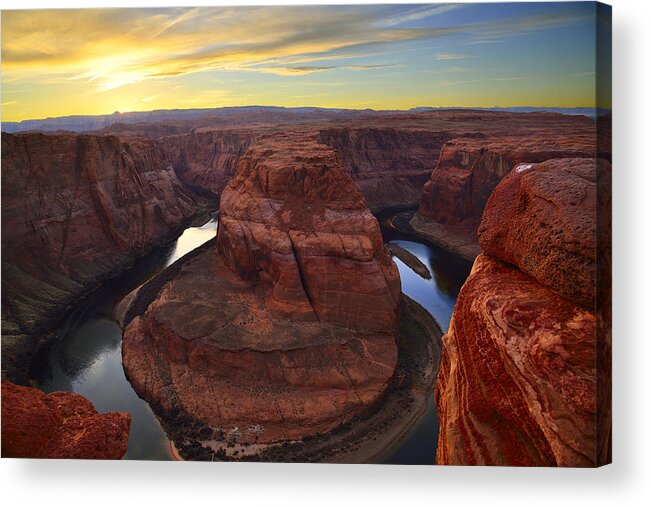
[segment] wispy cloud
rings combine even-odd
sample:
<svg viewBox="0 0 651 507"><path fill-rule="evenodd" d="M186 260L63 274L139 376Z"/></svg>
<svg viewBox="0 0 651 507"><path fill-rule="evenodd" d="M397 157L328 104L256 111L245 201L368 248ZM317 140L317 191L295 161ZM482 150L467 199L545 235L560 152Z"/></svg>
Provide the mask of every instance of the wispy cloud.
<svg viewBox="0 0 651 507"><path fill-rule="evenodd" d="M496 44L504 42L505 41L497 39L491 40L493 39L478 39L480 40L475 40L464 43L467 45L477 45L492 44Z"/></svg>
<svg viewBox="0 0 651 507"><path fill-rule="evenodd" d="M443 14L464 6L461 4L440 4L442 5L426 6L421 8L417 8L408 12L390 17L379 22L378 24L382 26L389 26L416 21L427 18Z"/></svg>
<svg viewBox="0 0 651 507"><path fill-rule="evenodd" d="M453 81L441 81L439 84L442 86L454 86L462 84L478 83L485 82L490 82L511 81L522 80L525 78L521 76L515 76L513 77L500 77L488 78L476 79Z"/></svg>
<svg viewBox="0 0 651 507"><path fill-rule="evenodd" d="M142 102L151 102L161 97L163 95L161 94L156 94L158 95L154 95L146 97L142 99L141 98Z"/></svg>
<svg viewBox="0 0 651 507"><path fill-rule="evenodd" d="M307 66L285 67L246 67L242 70L247 70L257 72L264 72L283 76L306 75L322 72L337 71L365 71L399 67L402 65L396 64L368 64L364 65L350 65L328 66Z"/></svg>
<svg viewBox="0 0 651 507"><path fill-rule="evenodd" d="M470 55L462 53L441 53L434 55L434 58L438 60L452 60L461 59L472 58L472 55Z"/></svg>
<svg viewBox="0 0 651 507"><path fill-rule="evenodd" d="M178 24L193 18L199 15L201 11L199 8L193 8L183 12L179 15L174 17L164 24L152 34L152 38L156 38L174 26Z"/></svg>
<svg viewBox="0 0 651 507"><path fill-rule="evenodd" d="M548 14L501 21L449 26L422 26L411 23L440 16L460 8L458 4L413 7L361 6L317 6L165 9L154 12L140 9L97 9L77 11L6 11L2 16L3 78L18 75L22 77L47 74L65 75L94 85L97 92L104 92L140 82L215 70L238 70L263 72L289 76L337 70L367 70L392 66L386 63L321 66L314 63L323 60L362 57L392 45L462 34L476 38L475 43L487 43L496 38L563 25L583 19L577 15ZM436 57L441 60L468 57L459 53L442 53ZM287 59L285 65L272 65L269 61Z"/></svg>

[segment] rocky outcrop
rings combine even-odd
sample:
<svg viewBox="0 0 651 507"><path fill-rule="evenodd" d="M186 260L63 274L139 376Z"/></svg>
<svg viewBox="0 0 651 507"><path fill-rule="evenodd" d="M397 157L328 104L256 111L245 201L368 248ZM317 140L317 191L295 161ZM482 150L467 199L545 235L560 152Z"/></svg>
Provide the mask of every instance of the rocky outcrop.
<svg viewBox="0 0 651 507"><path fill-rule="evenodd" d="M480 244L485 253L514 265L563 297L592 308L595 303L596 281L596 182L597 174L595 159L584 158L580 159L557 159L538 164L521 165L505 178L492 195L484 213L479 230ZM605 167L609 162L599 160L599 164Z"/></svg>
<svg viewBox="0 0 651 507"><path fill-rule="evenodd" d="M436 398L440 422L437 462L443 464L521 465L526 466L594 466L608 461L609 436L605 436L602 421L610 421L609 405L597 398L597 339L610 343L610 329L598 338L594 294L597 179L601 173L610 171L609 162L590 159L563 159L517 168L500 183L488 202L480 230L480 241L485 252L476 259L471 274L459 294L448 333L444 337L443 360L437 383Z"/></svg>
<svg viewBox="0 0 651 507"><path fill-rule="evenodd" d="M267 304L283 314L295 318L335 322L361 329L385 329L395 327L399 285L397 270L384 248L379 225L365 205L364 199L338 165L332 150L311 140L294 140L291 135L281 140L276 136L273 143L262 143L252 148L240 162L237 175L222 195L218 247L228 266L244 280L269 280L272 288Z"/></svg>
<svg viewBox="0 0 651 507"><path fill-rule="evenodd" d="M130 425L130 415L126 413L116 413L98 414L88 400L79 395L65 392L57 392L46 394L37 389L15 385L6 380L2 380L2 457L25 458L82 459L121 459L126 452Z"/></svg>
<svg viewBox="0 0 651 507"><path fill-rule="evenodd" d="M152 295L145 311L133 316L128 310L123 345L123 364L133 386L172 427L177 417L187 417L202 427L201 431L216 438L265 443L284 441L329 432L373 405L385 393L397 364L397 335L400 287L398 272L382 242L379 226L349 176L339 166L333 151L311 138L280 134L258 141L239 161L236 175L221 196L218 247L186 259L178 274Z"/></svg>
<svg viewBox="0 0 651 507"><path fill-rule="evenodd" d="M61 316L62 312L100 281L119 272L153 248L173 238L185 221L195 213L195 205L185 193L166 156L158 144L142 139L123 140L112 136L53 134L3 134L2 139L2 296L3 371L13 378L21 376L20 370L28 367L27 355L33 352L36 345L32 340Z"/></svg>

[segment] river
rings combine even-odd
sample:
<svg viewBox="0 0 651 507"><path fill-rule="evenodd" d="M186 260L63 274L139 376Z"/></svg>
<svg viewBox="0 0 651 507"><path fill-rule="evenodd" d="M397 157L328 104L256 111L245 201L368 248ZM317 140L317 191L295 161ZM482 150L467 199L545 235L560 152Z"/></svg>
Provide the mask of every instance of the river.
<svg viewBox="0 0 651 507"><path fill-rule="evenodd" d="M67 317L51 343L37 358L33 366L41 387L46 393L61 390L78 393L89 399L100 412L126 411L130 413L132 418L128 448L124 459L153 460L166 460L173 459L168 438L148 404L135 393L125 376L121 361L121 330L113 315L115 305L129 292L193 249L214 237L218 225L214 219L200 227L190 227L174 242L153 252L135 263L133 267L118 277L107 282L83 301L77 310ZM457 294L469 271L468 262L383 226L385 241L395 242L415 255L426 265L432 274L430 281L421 277L395 257L401 277L403 291L427 309L445 332L448 326ZM425 415L418 421L405 439L384 462L399 464L430 464L434 462L438 425L435 406L431 397Z"/></svg>

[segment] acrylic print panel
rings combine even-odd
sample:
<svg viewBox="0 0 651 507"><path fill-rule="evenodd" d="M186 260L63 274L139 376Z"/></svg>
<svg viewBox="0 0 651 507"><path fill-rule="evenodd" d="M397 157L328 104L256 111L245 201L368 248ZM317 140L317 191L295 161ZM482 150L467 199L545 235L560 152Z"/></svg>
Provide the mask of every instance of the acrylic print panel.
<svg viewBox="0 0 651 507"><path fill-rule="evenodd" d="M2 11L2 457L593 467L610 462L610 132L610 6L583 2L471 4L295 6Z"/></svg>

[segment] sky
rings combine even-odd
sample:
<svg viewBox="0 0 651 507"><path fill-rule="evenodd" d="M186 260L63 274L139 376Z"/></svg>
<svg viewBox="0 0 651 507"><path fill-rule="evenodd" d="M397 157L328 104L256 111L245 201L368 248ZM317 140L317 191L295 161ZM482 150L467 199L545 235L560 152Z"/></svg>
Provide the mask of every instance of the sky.
<svg viewBox="0 0 651 507"><path fill-rule="evenodd" d="M2 121L12 121L77 114L94 114L161 109L258 105L335 107L340 108L407 109L420 106L508 107L517 106L592 107L596 104L596 33L610 45L610 19L597 23L594 2L567 3L533 3L235 7L131 9L2 10ZM610 74L601 76L600 107L610 107Z"/></svg>

